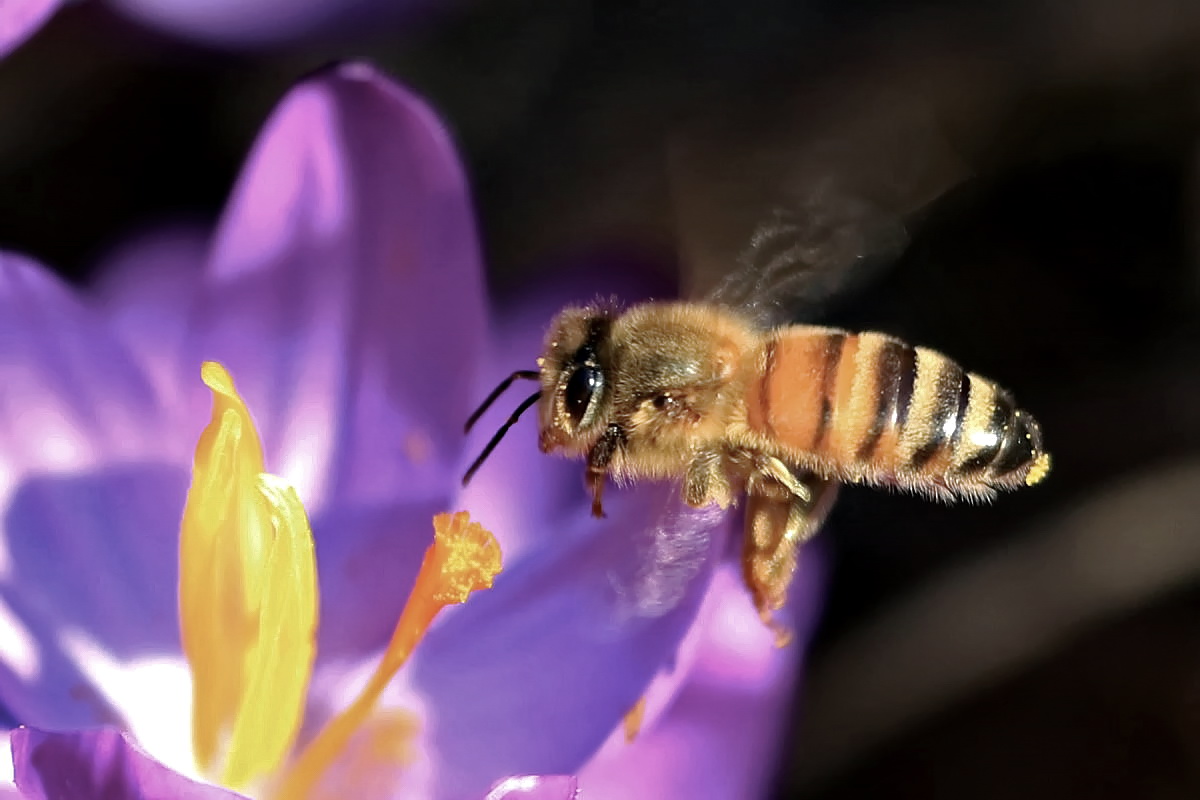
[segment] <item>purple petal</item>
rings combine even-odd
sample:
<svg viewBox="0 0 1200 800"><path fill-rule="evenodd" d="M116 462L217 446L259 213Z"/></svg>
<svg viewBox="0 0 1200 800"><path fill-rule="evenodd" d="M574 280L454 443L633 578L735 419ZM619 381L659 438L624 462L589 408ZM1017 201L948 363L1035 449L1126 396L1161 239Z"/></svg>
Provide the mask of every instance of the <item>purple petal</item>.
<svg viewBox="0 0 1200 800"><path fill-rule="evenodd" d="M521 776L503 779L487 795L485 800L575 800L578 796L578 780L572 776Z"/></svg>
<svg viewBox="0 0 1200 800"><path fill-rule="evenodd" d="M153 391L132 355L106 330L102 319L38 265L20 256L0 253L0 373L4 375L0 393L0 475L17 476L26 471L74 469L110 459L135 458L163 448L158 422L158 405Z"/></svg>
<svg viewBox="0 0 1200 800"><path fill-rule="evenodd" d="M82 800L87 797L102 800L229 800L243 796L217 787L198 783L174 772L146 755L116 730L112 728L61 733L22 728L11 733L16 784L27 800Z"/></svg>
<svg viewBox="0 0 1200 800"><path fill-rule="evenodd" d="M14 49L30 36L48 20L50 16L61 5L61 0L4 0L0 5L0 58Z"/></svg>
<svg viewBox="0 0 1200 800"><path fill-rule="evenodd" d="M92 288L92 295L107 318L109 326L135 355L162 397L170 401L178 392L177 380L181 378L195 385L198 365L184 365L186 374L180 375L179 352L187 325L187 316L184 312L199 292L209 245L208 231L193 227L176 226L156 230L125 242L96 266L97 282Z"/></svg>
<svg viewBox="0 0 1200 800"><path fill-rule="evenodd" d="M345 64L306 81L288 95L266 125L234 191L215 242L210 280L183 363L191 371L204 359L219 359L229 366L259 423L270 466L297 484L310 509L322 501L358 503L445 497L458 462L476 360L481 356L486 324L482 278L469 194L449 134L425 104L364 64ZM196 399L198 423L206 419L206 398Z"/></svg>
<svg viewBox="0 0 1200 800"><path fill-rule="evenodd" d="M313 521L319 567L320 595L320 620L317 663L333 662L335 667L346 659L354 660L377 652L390 637L414 583L423 555L433 539L432 519L435 514L445 510L444 503L435 501L360 507L340 507L324 514Z"/></svg>
<svg viewBox="0 0 1200 800"><path fill-rule="evenodd" d="M4 509L0 524L0 703L21 721L52 725L111 723L119 717L90 682L82 665L65 648L64 626L72 625L102 647L124 655L177 649L174 620L175 543L186 476L182 469L150 461L180 443L160 427L156 396L131 355L106 329L102 319L54 279L26 259L0 253L0 348L4 380L0 393L0 489ZM107 472L112 461L123 465Z"/></svg>
<svg viewBox="0 0 1200 800"><path fill-rule="evenodd" d="M502 775L575 773L638 699L656 673L669 667L703 597L714 562L725 546L724 514L681 510L677 487L645 486L633 492L612 492L606 521L592 520L585 505L557 529L558 542L536 550L498 575L494 589L479 593L448 615L417 650L410 678L428 707L438 797L479 796ZM675 513L661 517L664 506Z"/></svg>
<svg viewBox="0 0 1200 800"><path fill-rule="evenodd" d="M785 612L796 635L790 646L775 648L773 634L762 625L735 568L726 566L716 574L702 627L704 633L694 665L682 689L666 714L628 746L622 741L610 742L603 753L579 773L584 796L627 798L631 800L731 800L765 796L777 762L784 724L791 706L791 695L804 646L815 627L822 589L820 554L815 545L808 545Z"/></svg>
<svg viewBox="0 0 1200 800"><path fill-rule="evenodd" d="M12 577L0 584L0 612L7 606L24 631L20 650L4 641L13 631L0 625L0 664L0 701L19 721L50 727L75 727L123 722L117 710L112 708L88 675L89 663L80 663L65 641L64 631L79 631L111 657L121 661L179 652L176 605L178 524L189 477L182 468L152 464L128 464L96 472L67 475L43 474L26 479L11 497L3 518Z"/></svg>

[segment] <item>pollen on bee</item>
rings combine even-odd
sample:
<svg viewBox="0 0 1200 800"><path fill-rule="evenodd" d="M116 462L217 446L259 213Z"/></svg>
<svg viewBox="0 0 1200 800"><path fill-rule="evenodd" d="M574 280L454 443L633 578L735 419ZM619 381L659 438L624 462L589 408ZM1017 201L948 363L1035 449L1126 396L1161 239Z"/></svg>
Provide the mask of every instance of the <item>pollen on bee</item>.
<svg viewBox="0 0 1200 800"><path fill-rule="evenodd" d="M1041 453L1035 460L1025 480L1026 486L1032 486L1043 480L1050 470L1051 464L1051 459L1049 453Z"/></svg>

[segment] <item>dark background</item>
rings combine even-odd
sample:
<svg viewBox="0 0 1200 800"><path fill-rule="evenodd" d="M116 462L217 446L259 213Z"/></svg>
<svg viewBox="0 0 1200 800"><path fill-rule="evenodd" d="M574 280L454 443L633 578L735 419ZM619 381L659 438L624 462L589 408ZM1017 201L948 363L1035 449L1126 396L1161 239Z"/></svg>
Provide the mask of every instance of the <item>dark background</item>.
<svg viewBox="0 0 1200 800"><path fill-rule="evenodd" d="M512 0L459 4L449 12L238 50L201 45L141 29L94 3L71 6L0 66L0 243L34 255L80 283L110 247L158 222L213 221L260 122L295 78L336 57L368 57L428 97L453 128L471 173L494 290L503 296L574 253L615 245L683 264L685 286L704 286L733 264L756 214L789 203L802 219L827 219L807 267L818 279L799 312L839 324L882 329L941 350L1007 386L1041 420L1056 466L1045 484L986 507L947 507L860 489L846 489L831 522L832 584L779 786L779 796L813 798L1194 798L1200 795L1200 288L1199 268L1200 6L1181 0L974 3L763 0L629 2Z"/></svg>

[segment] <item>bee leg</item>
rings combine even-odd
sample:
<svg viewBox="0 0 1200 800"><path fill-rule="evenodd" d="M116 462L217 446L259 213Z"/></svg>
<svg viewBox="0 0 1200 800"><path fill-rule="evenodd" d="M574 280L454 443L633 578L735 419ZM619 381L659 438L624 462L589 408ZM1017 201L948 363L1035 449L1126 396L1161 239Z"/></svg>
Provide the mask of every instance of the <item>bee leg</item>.
<svg viewBox="0 0 1200 800"><path fill-rule="evenodd" d="M589 465L586 472L586 482L588 490L592 496L591 515L596 518L602 518L606 516L603 510L602 497L607 475L606 471L599 469L595 469Z"/></svg>
<svg viewBox="0 0 1200 800"><path fill-rule="evenodd" d="M693 508L700 508L715 502L722 508L728 508L733 502L733 489L725 468L725 454L716 450L703 450L698 452L688 466L684 479L683 491L684 501Z"/></svg>
<svg viewBox="0 0 1200 800"><path fill-rule="evenodd" d="M593 517L604 518L602 498L609 465L615 452L625 441L624 431L617 424L611 424L604 432L589 453L586 475L586 483L592 495L592 503L591 512Z"/></svg>
<svg viewBox="0 0 1200 800"><path fill-rule="evenodd" d="M815 534L828 514L837 486L836 482L807 473L797 476L787 470L789 477L787 484L778 480L774 471L756 470L749 477L747 488L747 503L743 552L743 576L757 610L764 623L775 633L777 646L784 646L791 638L791 630L774 618L774 613L785 605L788 589L797 566L800 546Z"/></svg>
<svg viewBox="0 0 1200 800"><path fill-rule="evenodd" d="M756 459L754 463L755 471L760 477L771 479L787 490L789 494L808 502L813 499L813 492L805 481L795 475L791 468L778 458L770 456L763 456Z"/></svg>

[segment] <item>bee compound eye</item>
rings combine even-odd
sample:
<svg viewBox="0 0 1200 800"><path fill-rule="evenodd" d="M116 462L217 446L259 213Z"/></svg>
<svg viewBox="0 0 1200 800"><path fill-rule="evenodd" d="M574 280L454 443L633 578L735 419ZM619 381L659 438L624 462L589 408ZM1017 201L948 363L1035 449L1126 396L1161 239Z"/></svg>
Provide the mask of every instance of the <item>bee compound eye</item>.
<svg viewBox="0 0 1200 800"><path fill-rule="evenodd" d="M582 422L595 396L600 390L602 383L602 376L600 370L595 367L585 365L578 368L574 371L568 380L565 389L565 399L566 409L573 422L578 425Z"/></svg>

